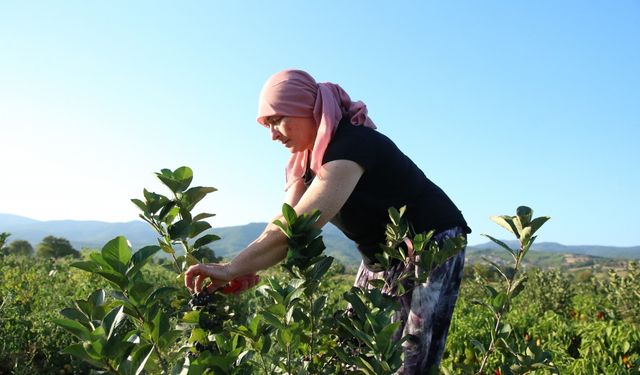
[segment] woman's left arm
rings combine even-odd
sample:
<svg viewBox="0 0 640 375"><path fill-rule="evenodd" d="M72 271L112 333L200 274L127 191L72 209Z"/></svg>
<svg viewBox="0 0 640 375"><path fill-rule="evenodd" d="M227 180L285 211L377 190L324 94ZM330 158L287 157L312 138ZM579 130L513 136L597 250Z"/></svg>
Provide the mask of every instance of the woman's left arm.
<svg viewBox="0 0 640 375"><path fill-rule="evenodd" d="M193 265L185 274L185 283L188 289L199 291L205 278L211 278L214 283L220 285L241 276L254 274L258 271L269 268L283 260L286 255L287 239L277 226L270 223L262 234L229 263L225 265L209 264ZM323 165L319 173L294 207L295 212L299 215L310 212L316 209L322 212L316 225L320 228L337 214L353 191L364 171L360 165L352 161L346 160L335 160ZM278 219L283 220L282 215Z"/></svg>

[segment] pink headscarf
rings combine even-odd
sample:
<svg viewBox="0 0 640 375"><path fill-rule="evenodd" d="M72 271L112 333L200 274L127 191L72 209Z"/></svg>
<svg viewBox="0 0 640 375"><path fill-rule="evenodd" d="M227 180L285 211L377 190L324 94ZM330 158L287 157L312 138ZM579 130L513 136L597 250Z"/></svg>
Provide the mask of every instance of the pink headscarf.
<svg viewBox="0 0 640 375"><path fill-rule="evenodd" d="M314 144L310 154L310 162L311 170L317 175L321 167L324 154L343 116L349 116L351 123L357 126L363 126L375 129L375 125L367 115L366 105L360 101L352 102L349 96L339 85L331 83L316 83L313 77L304 71L288 69L277 73L270 77L263 87L260 96L257 121L266 127L265 118L276 115L300 117L313 117L318 127ZM286 190L297 180L303 177L307 166L309 153L305 150L294 153L290 159L286 168Z"/></svg>

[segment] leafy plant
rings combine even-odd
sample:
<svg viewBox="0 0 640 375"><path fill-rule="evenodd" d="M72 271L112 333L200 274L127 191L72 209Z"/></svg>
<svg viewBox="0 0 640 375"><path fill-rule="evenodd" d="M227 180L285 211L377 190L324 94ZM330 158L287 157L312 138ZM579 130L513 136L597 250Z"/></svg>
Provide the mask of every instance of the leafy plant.
<svg viewBox="0 0 640 375"><path fill-rule="evenodd" d="M75 302L74 306L60 311L65 318L55 321L83 341L65 348L63 352L73 355L109 372L123 374L138 374L145 370L168 374L173 363L177 369L184 367L184 353L191 347L177 345L185 337L195 316L198 322L206 321L206 315L200 311L188 311L186 289L167 285L157 286L146 281L143 271L145 265L160 249L172 256L174 269L180 280L187 266L208 260L204 257L197 259L198 250L219 238L213 234L195 238L211 227L204 219L214 215L205 213L193 216L191 211L200 200L216 189L208 187L190 187L193 175L189 167L182 167L172 171L165 169L155 175L172 191L172 199L143 189L144 200L136 199L131 200L143 213L139 216L151 225L159 234L158 245L147 246L134 253L124 237L118 237L108 242L99 253L92 253L89 260L75 263L76 267L100 276L109 282L112 288L108 293L100 288L92 293L87 300ZM181 245L185 255L176 256L173 245ZM183 324L175 324L179 319L179 312L185 312ZM131 330L122 330L126 321ZM205 355L197 361L204 361Z"/></svg>
<svg viewBox="0 0 640 375"><path fill-rule="evenodd" d="M499 368L501 374L524 373L538 369L545 368L551 369L552 373L557 373L557 369L551 360L551 354L542 350L536 342L528 341L524 353L520 353L507 340L512 332L512 326L504 321L512 307L512 300L523 291L527 277L519 272L523 260L536 238L535 233L549 218L545 217L532 218L533 211L529 207L521 206L517 208L515 216L495 216L490 218L495 222L516 236L520 244L519 249L513 249L501 241L489 235L484 235L505 250L512 256L514 264L511 272L507 272L497 264L489 260L485 260L499 273L503 280L497 288L486 282L482 283L488 297L484 300L475 300L474 302L486 308L491 314L490 327L490 340L487 345L477 340L471 342L480 356L480 364L477 374L483 374L491 357L500 356L502 363Z"/></svg>

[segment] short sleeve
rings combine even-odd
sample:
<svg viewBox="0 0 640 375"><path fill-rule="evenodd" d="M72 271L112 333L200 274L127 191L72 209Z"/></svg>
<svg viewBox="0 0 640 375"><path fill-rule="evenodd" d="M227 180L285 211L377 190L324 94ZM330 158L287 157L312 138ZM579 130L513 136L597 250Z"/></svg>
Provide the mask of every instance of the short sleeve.
<svg viewBox="0 0 640 375"><path fill-rule="evenodd" d="M354 126L347 123L341 123L333 138L329 144L323 158L323 164L336 160L351 160L363 167L366 171L371 170L376 163L378 158L376 132L375 130L361 126Z"/></svg>

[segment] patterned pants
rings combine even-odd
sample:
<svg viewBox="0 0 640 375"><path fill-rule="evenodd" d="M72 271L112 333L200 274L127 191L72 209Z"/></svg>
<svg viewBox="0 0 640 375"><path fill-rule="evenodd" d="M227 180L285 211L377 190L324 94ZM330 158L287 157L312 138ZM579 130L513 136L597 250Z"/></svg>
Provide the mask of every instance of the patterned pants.
<svg viewBox="0 0 640 375"><path fill-rule="evenodd" d="M400 307L391 321L402 321L400 328L396 333L394 339L398 340L405 335L410 334L414 338L403 343L404 363L397 373L405 375L427 374L433 369L437 369L443 354L446 340L463 273L465 249L462 249L458 254L451 257L443 264L433 269L425 283L406 288L407 292L403 295L397 297ZM394 285L397 278L404 271L420 273L420 269L408 269L402 264L387 270L379 272L372 272L361 263L354 285L363 288L370 287L367 280L376 279L385 279L388 285ZM464 233L462 228L457 227L435 234L432 239L438 242ZM391 291L383 289L386 294ZM417 268L410 264L410 268Z"/></svg>

